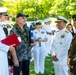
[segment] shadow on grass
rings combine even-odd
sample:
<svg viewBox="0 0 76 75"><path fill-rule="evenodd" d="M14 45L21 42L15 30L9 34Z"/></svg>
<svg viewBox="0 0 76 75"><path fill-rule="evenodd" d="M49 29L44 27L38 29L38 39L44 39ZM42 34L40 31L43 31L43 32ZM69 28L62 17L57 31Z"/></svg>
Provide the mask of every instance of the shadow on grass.
<svg viewBox="0 0 76 75"><path fill-rule="evenodd" d="M49 57L46 57L45 62L45 70L44 74L36 74L34 70L34 61L31 62L30 67L30 75L55 75L54 72L54 66L53 65L51 56L49 54Z"/></svg>

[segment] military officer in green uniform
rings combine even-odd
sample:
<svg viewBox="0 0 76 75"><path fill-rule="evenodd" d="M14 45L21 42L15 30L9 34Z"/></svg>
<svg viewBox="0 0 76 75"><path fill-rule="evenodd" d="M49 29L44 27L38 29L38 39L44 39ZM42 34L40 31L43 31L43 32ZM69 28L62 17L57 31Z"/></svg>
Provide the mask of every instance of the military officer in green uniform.
<svg viewBox="0 0 76 75"><path fill-rule="evenodd" d="M76 28L75 30L76 26L76 15L72 15L74 16L73 17L72 16L73 20L74 25L73 23L74 29L74 35L71 45L70 51L69 55L68 64L70 68L70 72L72 72L69 74L74 75L76 75L76 71L75 73L76 69L76 33L75 32Z"/></svg>

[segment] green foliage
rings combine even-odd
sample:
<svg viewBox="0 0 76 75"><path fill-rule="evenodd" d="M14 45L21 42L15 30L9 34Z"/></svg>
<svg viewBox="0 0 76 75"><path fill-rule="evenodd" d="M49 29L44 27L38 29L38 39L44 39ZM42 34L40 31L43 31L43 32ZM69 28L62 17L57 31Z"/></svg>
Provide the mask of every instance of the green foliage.
<svg viewBox="0 0 76 75"><path fill-rule="evenodd" d="M36 18L27 18L27 21L36 21L38 19Z"/></svg>
<svg viewBox="0 0 76 75"><path fill-rule="evenodd" d="M34 62L35 61L31 62L30 71L30 75L55 75L54 72L54 66L53 65L51 56L49 55L50 56L45 59L45 70L44 74L39 74L41 73L37 74L35 73L34 68Z"/></svg>
<svg viewBox="0 0 76 75"><path fill-rule="evenodd" d="M18 12L22 12L28 14L29 14L29 16L34 18L35 17L42 18L40 17L44 18L48 16L49 16L49 11L52 4L50 3L53 1L47 0L19 0L13 1L15 0L11 0L6 2L5 1L4 6L8 7L9 11L8 10L8 14L12 15L16 15Z"/></svg>
<svg viewBox="0 0 76 75"><path fill-rule="evenodd" d="M4 2L3 0L0 0L0 7L2 7Z"/></svg>
<svg viewBox="0 0 76 75"><path fill-rule="evenodd" d="M15 16L18 12L22 12L29 15L30 17L35 18L35 17L44 19L45 18L52 16L50 15L55 15L56 16L61 15L69 19L71 16L71 15L76 14L76 0L50 0L52 1L48 0L6 0L8 1L4 0L6 1L4 3L3 0L0 0L0 4L2 7L2 5L8 8L8 14L12 16Z"/></svg>
<svg viewBox="0 0 76 75"><path fill-rule="evenodd" d="M15 16L13 16L12 19L12 21L15 21Z"/></svg>

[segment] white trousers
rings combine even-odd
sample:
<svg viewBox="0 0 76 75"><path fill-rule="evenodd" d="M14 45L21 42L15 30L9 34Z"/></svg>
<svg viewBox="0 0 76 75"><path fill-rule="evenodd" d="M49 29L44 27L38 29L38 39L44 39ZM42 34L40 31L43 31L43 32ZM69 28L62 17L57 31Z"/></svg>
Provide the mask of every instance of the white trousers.
<svg viewBox="0 0 76 75"><path fill-rule="evenodd" d="M39 72L43 74L44 72L44 68L45 56L45 52L44 48L39 47L35 47L37 48L34 48L34 68L36 73L38 74Z"/></svg>
<svg viewBox="0 0 76 75"><path fill-rule="evenodd" d="M55 75L70 75L68 73L68 69L69 69L67 65L62 65L54 64L55 71Z"/></svg>
<svg viewBox="0 0 76 75"><path fill-rule="evenodd" d="M53 41L53 37L48 35L48 41L46 43L47 50L46 51L46 56L48 56L48 54L51 54L51 46Z"/></svg>

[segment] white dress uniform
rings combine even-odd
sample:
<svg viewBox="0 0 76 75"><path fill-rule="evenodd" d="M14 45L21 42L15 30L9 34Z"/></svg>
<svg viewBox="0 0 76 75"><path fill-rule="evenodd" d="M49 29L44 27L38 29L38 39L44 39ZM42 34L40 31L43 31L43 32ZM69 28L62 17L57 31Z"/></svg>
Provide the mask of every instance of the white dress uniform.
<svg viewBox="0 0 76 75"><path fill-rule="evenodd" d="M68 32L66 28L65 28L61 30L56 33L54 39L52 46L52 56L55 55L57 56L58 60L59 61L54 62L56 61L53 61L55 70L55 75L68 75L68 65L67 64L68 52L72 39L72 36L70 32Z"/></svg>
<svg viewBox="0 0 76 75"><path fill-rule="evenodd" d="M34 53L34 68L36 73L38 74L39 72L43 74L44 72L44 67L45 57L45 53L46 47L45 42L41 42L41 46L39 46L39 42L36 42L36 44L33 49ZM41 28L39 32L36 28L33 32L34 36L34 38L35 40L39 38L41 38L43 41L46 37L47 39L47 35L46 32L42 29Z"/></svg>
<svg viewBox="0 0 76 75"><path fill-rule="evenodd" d="M8 64L7 53L9 49L9 46L2 44L1 41L0 42L0 75L9 75ZM0 39L1 40L5 38L5 34L1 26L0 27Z"/></svg>
<svg viewBox="0 0 76 75"><path fill-rule="evenodd" d="M47 34L48 40L46 43L47 48L46 52L46 56L51 53L51 47L53 39L53 35ZM50 25L46 25L46 24L42 27L46 32L50 32L51 34L52 30Z"/></svg>

